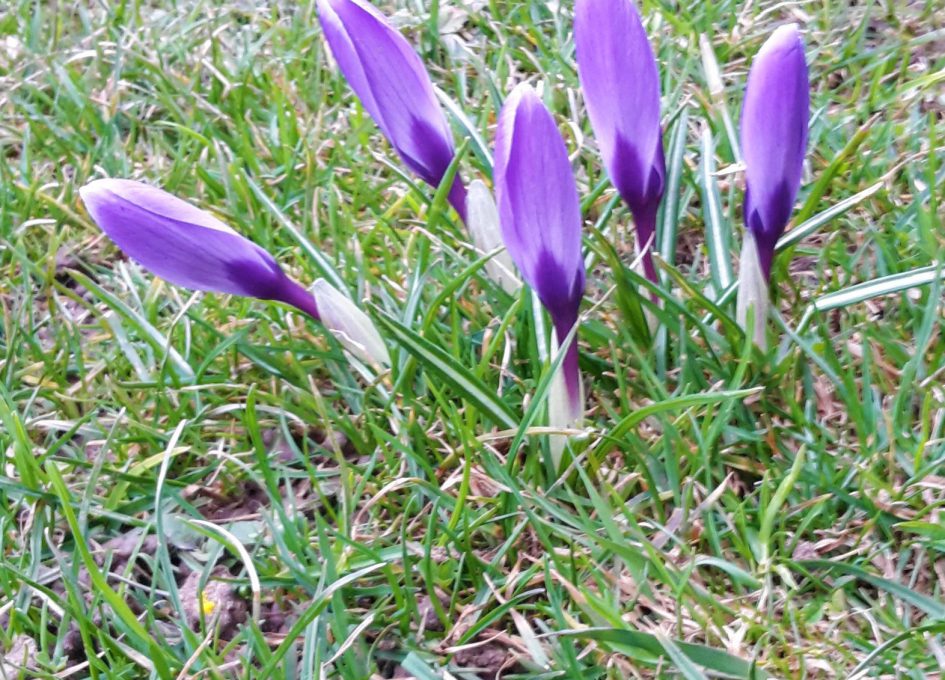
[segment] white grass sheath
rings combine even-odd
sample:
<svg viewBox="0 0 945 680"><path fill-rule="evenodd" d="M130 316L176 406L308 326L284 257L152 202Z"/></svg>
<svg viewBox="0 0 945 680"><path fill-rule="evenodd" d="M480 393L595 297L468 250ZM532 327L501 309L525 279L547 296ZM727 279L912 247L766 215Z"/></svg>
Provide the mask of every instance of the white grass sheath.
<svg viewBox="0 0 945 680"><path fill-rule="evenodd" d="M564 376L564 364L562 363L555 372L547 393L548 421L548 427L565 430L579 428L583 425L584 397L583 383L578 374L579 394L576 402L572 401L568 392ZM556 470L560 467L561 458L569 436L554 434L549 436L549 441L553 464ZM556 338L552 337L552 361L557 357L558 349Z"/></svg>
<svg viewBox="0 0 945 680"><path fill-rule="evenodd" d="M767 281L761 267L755 240L751 232L746 232L739 264L738 291L736 317L738 324L748 333L748 314L753 314L753 339L756 345L762 350L766 349L766 322L769 303L769 294Z"/></svg>
<svg viewBox="0 0 945 680"><path fill-rule="evenodd" d="M501 236L498 211L492 193L481 180L475 180L469 186L467 196L467 217L468 227L475 246L482 257L504 246ZM484 266L488 276L510 294L516 295L521 286L521 282L515 273L515 267L507 251L503 249L487 261Z"/></svg>
<svg viewBox="0 0 945 680"><path fill-rule="evenodd" d="M346 296L335 288L323 278L319 278L313 285L312 289L323 325L336 337L345 349L361 361L374 366L389 366L391 363L388 351L384 342L370 318Z"/></svg>

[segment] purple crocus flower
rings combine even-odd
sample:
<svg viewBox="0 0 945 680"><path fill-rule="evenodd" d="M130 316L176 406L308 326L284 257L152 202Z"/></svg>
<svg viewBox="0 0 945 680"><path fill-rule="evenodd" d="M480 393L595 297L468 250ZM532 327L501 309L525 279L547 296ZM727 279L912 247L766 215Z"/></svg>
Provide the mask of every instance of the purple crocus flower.
<svg viewBox="0 0 945 680"><path fill-rule="evenodd" d="M768 285L775 248L789 221L800 185L807 143L809 110L809 83L803 43L795 24L779 27L763 45L750 68L741 117L741 142L746 172L744 215L746 230L739 268L739 285L737 305L737 320L747 331L749 311L753 310L753 338L758 347L766 347L765 324L768 305Z"/></svg>
<svg viewBox="0 0 945 680"><path fill-rule="evenodd" d="M454 149L451 131L422 61L403 36L391 26L386 17L365 0L318 0L319 15L325 36L338 65L354 92L407 166L427 183L435 187L441 182L454 156ZM455 178L449 194L450 203L465 222L465 190L461 180Z"/></svg>
<svg viewBox="0 0 945 680"><path fill-rule="evenodd" d="M576 185L564 142L551 115L530 86L522 83L508 96L501 110L496 136L494 178L501 230L507 250L527 283L533 288L552 319L558 344L563 342L577 321L579 307L585 288L585 274L581 246L581 216ZM564 425L581 420L583 402L576 341L567 347L562 367L565 409L556 409L554 401L557 395L552 390L550 410L565 415L565 422L552 422L553 425Z"/></svg>
<svg viewBox="0 0 945 680"><path fill-rule="evenodd" d="M655 234L657 211L664 192L665 165L660 124L660 84L656 61L633 0L577 0L575 5L574 34L579 76L588 112L610 179L631 210L636 224L636 236L646 276L654 283L658 280L651 255Z"/></svg>
<svg viewBox="0 0 945 680"><path fill-rule="evenodd" d="M318 320L320 315L314 298L299 284L287 276L268 252L239 234L210 214L160 189L135 181L120 179L98 179L81 188L80 195L92 219L126 254L150 271L173 284L192 289L225 293L287 303Z"/></svg>
<svg viewBox="0 0 945 680"><path fill-rule="evenodd" d="M756 240L762 269L766 278L770 278L770 268L776 242L783 233L790 218L800 185L807 143L809 110L809 83L803 43L796 24L780 26L762 46L750 69L741 116L741 142L746 172L746 189L744 211L745 226Z"/></svg>

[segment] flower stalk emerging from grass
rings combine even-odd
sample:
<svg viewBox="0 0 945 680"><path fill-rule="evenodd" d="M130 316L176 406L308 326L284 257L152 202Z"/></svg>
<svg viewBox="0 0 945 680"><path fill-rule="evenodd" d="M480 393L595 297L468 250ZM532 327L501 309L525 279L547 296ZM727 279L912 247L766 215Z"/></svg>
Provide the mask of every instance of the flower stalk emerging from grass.
<svg viewBox="0 0 945 680"><path fill-rule="evenodd" d="M788 224L800 185L808 133L809 103L809 83L803 43L795 24L780 26L762 46L750 69L740 123L742 151L746 168L746 187L744 205L745 236L740 262L737 319L747 331L749 314L753 315L753 339L759 347L764 348L768 299L768 286L776 244Z"/></svg>
<svg viewBox="0 0 945 680"><path fill-rule="evenodd" d="M522 83L509 95L500 113L495 148L495 186L502 235L509 253L527 283L533 288L552 319L557 345L562 345L577 321L579 308L585 287L585 273L581 247L581 217L577 189L564 142L551 115L531 86ZM576 340L572 340L565 350L559 381L555 381L549 394L549 424L558 427L577 425L582 419L584 406Z"/></svg>

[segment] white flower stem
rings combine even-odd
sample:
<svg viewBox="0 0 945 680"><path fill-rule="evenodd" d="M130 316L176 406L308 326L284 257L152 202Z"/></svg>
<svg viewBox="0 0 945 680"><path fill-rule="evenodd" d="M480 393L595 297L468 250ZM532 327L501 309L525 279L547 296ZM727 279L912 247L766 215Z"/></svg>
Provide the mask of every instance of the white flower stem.
<svg viewBox="0 0 945 680"><path fill-rule="evenodd" d="M583 422L584 404L584 391L575 353L573 357L565 356L555 372L547 394L548 414L548 427L565 429L580 428ZM549 442L553 465L556 470L560 468L561 460L568 436L555 434L549 436ZM552 336L552 360L557 357L559 350L557 331ZM576 337L570 341L576 343ZM567 375L570 371L574 375Z"/></svg>
<svg viewBox="0 0 945 680"><path fill-rule="evenodd" d="M751 232L746 232L739 264L739 273L736 318L740 326L748 333L750 325L754 343L762 350L767 348L766 325L769 302L769 293L767 279L762 269L755 239Z"/></svg>

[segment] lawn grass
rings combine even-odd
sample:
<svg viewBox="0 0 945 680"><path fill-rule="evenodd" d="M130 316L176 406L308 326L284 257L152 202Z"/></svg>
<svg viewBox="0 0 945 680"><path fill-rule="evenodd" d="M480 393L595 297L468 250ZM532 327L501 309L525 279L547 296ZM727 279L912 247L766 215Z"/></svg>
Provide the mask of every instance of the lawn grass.
<svg viewBox="0 0 945 680"><path fill-rule="evenodd" d="M573 156L585 211L589 285L579 337L588 401L586 430L572 441L573 465L560 478L551 471L539 403L549 375L544 322L530 294L511 297L487 278L456 216L431 208L432 191L411 181L328 57L312 2L43 2L11 0L0 11L0 481L0 671L29 677L280 677L555 678L702 677L724 667L740 677L928 677L945 665L945 524L945 405L941 283L818 311L817 298L862 282L941 262L945 240L945 11L939 2L642 2L661 68L669 180L660 237L666 297L653 339L624 314L637 300L629 214L605 179L577 86L569 2L383 2L475 131L460 166L464 178L487 177L494 120L503 95L522 79L542 84ZM76 189L100 175L153 182L212 211L271 252L303 283L324 275L363 301L390 342L395 368L383 377L353 371L341 348L316 325L280 305L176 289L125 260L85 214ZM809 161L795 225L877 184L877 189L784 250L775 263L775 347L763 356L733 327L734 297L726 296L741 238L737 120L748 63L772 28L790 18L804 28L813 89ZM721 89L712 86L710 52L721 68Z"/></svg>

